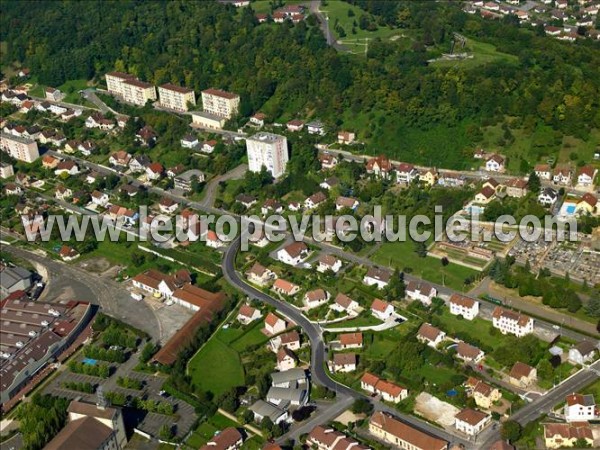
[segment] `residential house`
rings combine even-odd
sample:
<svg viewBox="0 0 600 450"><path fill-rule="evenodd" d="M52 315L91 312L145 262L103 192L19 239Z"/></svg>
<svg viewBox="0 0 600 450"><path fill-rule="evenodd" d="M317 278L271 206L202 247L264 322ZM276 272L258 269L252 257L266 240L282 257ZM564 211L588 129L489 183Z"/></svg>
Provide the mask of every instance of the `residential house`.
<svg viewBox="0 0 600 450"><path fill-rule="evenodd" d="M109 163L113 166L128 167L130 163L131 159L131 155L124 151L125 150L120 150L110 155L109 159Z"/></svg>
<svg viewBox="0 0 600 450"><path fill-rule="evenodd" d="M261 312L257 309L252 307L247 304L243 304L240 308L238 312L237 319L241 324L246 325L250 324L250 323L261 318Z"/></svg>
<svg viewBox="0 0 600 450"><path fill-rule="evenodd" d="M479 311L479 302L473 299L457 293L453 293L449 301L450 311L451 315L459 315L468 320L472 320L478 315Z"/></svg>
<svg viewBox="0 0 600 450"><path fill-rule="evenodd" d="M336 257L332 255L325 254L321 254L318 260L317 271L323 273L329 270L334 273L338 273L342 266L342 261Z"/></svg>
<svg viewBox="0 0 600 450"><path fill-rule="evenodd" d="M337 135L338 144L343 145L348 145L353 143L357 135L353 132L347 131L339 131Z"/></svg>
<svg viewBox="0 0 600 450"><path fill-rule="evenodd" d="M547 187L542 190L538 196L538 202L543 205L547 207L553 206L556 202L558 198L558 192L552 188Z"/></svg>
<svg viewBox="0 0 600 450"><path fill-rule="evenodd" d="M370 267L367 272L363 279L363 283L369 286L375 286L379 289L385 288L388 284L391 278L391 273L386 270L373 267Z"/></svg>
<svg viewBox="0 0 600 450"><path fill-rule="evenodd" d="M5 196L6 195L21 195L23 192L22 188L18 185L14 183L7 183L4 187Z"/></svg>
<svg viewBox="0 0 600 450"><path fill-rule="evenodd" d="M277 278L275 273L269 269L256 262L252 267L246 274L248 280L253 283L259 286L263 287L269 284L273 279Z"/></svg>
<svg viewBox="0 0 600 450"><path fill-rule="evenodd" d="M168 178L174 178L181 174L185 171L185 167L183 164L179 164L174 166L167 169L166 174Z"/></svg>
<svg viewBox="0 0 600 450"><path fill-rule="evenodd" d="M446 336L445 332L435 327L428 323L423 323L419 329L416 336L417 340L433 348L435 348L444 340Z"/></svg>
<svg viewBox="0 0 600 450"><path fill-rule="evenodd" d="M294 353L286 348L283 347L278 350L277 355L277 369L280 371L284 371L292 369L297 366L297 359Z"/></svg>
<svg viewBox="0 0 600 450"><path fill-rule="evenodd" d="M361 388L374 394L380 395L383 400L394 403L398 403L408 397L408 390L391 382L381 379L375 375L366 372L361 379Z"/></svg>
<svg viewBox="0 0 600 450"><path fill-rule="evenodd" d="M420 182L427 186L432 186L436 184L438 178L438 174L436 170L434 169L427 169L419 171L418 178Z"/></svg>
<svg viewBox="0 0 600 450"><path fill-rule="evenodd" d="M287 348L288 350L295 351L299 350L301 345L300 334L296 331L286 332L275 337L270 340L270 345L272 350L277 353L281 347Z"/></svg>
<svg viewBox="0 0 600 450"><path fill-rule="evenodd" d="M324 170L328 170L332 169L337 166L337 165L339 161L337 156L333 154L329 153L321 153L318 157L321 165L321 169Z"/></svg>
<svg viewBox="0 0 600 450"><path fill-rule="evenodd" d="M401 163L395 169L396 175L396 179L397 183L410 184L413 180L418 179L419 171L411 164L405 163Z"/></svg>
<svg viewBox="0 0 600 450"><path fill-rule="evenodd" d="M384 155L379 156L374 158L369 159L366 164L366 170L368 174L373 174L378 177L385 179L389 179L393 170L393 166L390 160Z"/></svg>
<svg viewBox="0 0 600 450"><path fill-rule="evenodd" d="M563 166L558 166L554 169L552 181L555 184L570 186L572 182L572 172L571 167L566 165L561 165Z"/></svg>
<svg viewBox="0 0 600 450"><path fill-rule="evenodd" d="M304 297L304 304L308 309L312 309L320 306L328 302L330 298L330 294L326 291L322 289L318 288L319 289L312 290L307 292Z"/></svg>
<svg viewBox="0 0 600 450"><path fill-rule="evenodd" d="M600 413L596 406L593 394L583 395L574 393L567 396L564 411L564 417L567 422L579 422L596 420L600 417Z"/></svg>
<svg viewBox="0 0 600 450"><path fill-rule="evenodd" d="M131 172L145 172L152 162L149 156L144 154L134 156L129 163L129 168Z"/></svg>
<svg viewBox="0 0 600 450"><path fill-rule="evenodd" d="M380 299L374 299L371 306L371 311L372 315L383 321L387 320L395 314L395 309L391 304L384 301Z"/></svg>
<svg viewBox="0 0 600 450"><path fill-rule="evenodd" d="M72 197L73 193L71 189L62 185L60 185L56 188L55 193L55 198L59 199L60 200L64 200L69 198Z"/></svg>
<svg viewBox="0 0 600 450"><path fill-rule="evenodd" d="M447 450L449 445L448 441L443 440L421 431L405 422L398 419L386 412L378 411L373 414L369 422L369 432L378 439L393 446L401 449L418 450Z"/></svg>
<svg viewBox="0 0 600 450"><path fill-rule="evenodd" d="M146 175L149 181L150 180L157 180L161 178L164 172L164 168L160 163L157 162L149 164L145 171L146 171Z"/></svg>
<svg viewBox="0 0 600 450"><path fill-rule="evenodd" d="M552 179L552 170L550 165L548 164L539 164L535 166L534 171L536 174L540 179L540 180L544 180L548 181Z"/></svg>
<svg viewBox="0 0 600 450"><path fill-rule="evenodd" d="M594 443L594 435L588 422L575 422L570 424L560 423L551 423L543 424L544 430L544 439L545 447L549 449L556 449L576 446L577 441L584 440L589 447L593 447Z"/></svg>
<svg viewBox="0 0 600 450"><path fill-rule="evenodd" d="M359 202L357 199L348 197L341 196L336 199L336 211L339 211L346 208L353 210L357 210L355 209L359 206Z"/></svg>
<svg viewBox="0 0 600 450"><path fill-rule="evenodd" d="M582 196L580 200L577 204L575 209L575 213L581 215L597 215L598 213L597 207L598 203L597 197L590 193L587 193Z"/></svg>
<svg viewBox="0 0 600 450"><path fill-rule="evenodd" d="M523 197L527 194L528 190L528 182L523 179L516 178L509 180L506 184L506 194L510 197L519 198Z"/></svg>
<svg viewBox="0 0 600 450"><path fill-rule="evenodd" d="M265 319L265 330L269 335L273 335L278 334L284 331L287 327L286 321L272 313L269 313Z"/></svg>
<svg viewBox="0 0 600 450"><path fill-rule="evenodd" d="M284 208L282 204L278 201L274 199L267 199L261 208L261 214L266 215L271 213L280 214L284 211Z"/></svg>
<svg viewBox="0 0 600 450"><path fill-rule="evenodd" d="M278 260L286 264L290 265L295 266L299 264L308 257L309 253L309 249L307 245L303 242L294 242L281 249L277 252L277 256Z"/></svg>
<svg viewBox="0 0 600 450"><path fill-rule="evenodd" d="M522 337L533 332L534 324L534 320L528 316L499 307L496 307L493 313L492 318L493 327L499 329L502 334L513 334L518 337Z"/></svg>
<svg viewBox="0 0 600 450"><path fill-rule="evenodd" d="M465 408L456 415L455 416L455 427L458 431L470 436L474 436L481 432L491 421L491 416L480 411L468 408Z"/></svg>
<svg viewBox="0 0 600 450"><path fill-rule="evenodd" d="M588 187L593 186L594 178L596 177L598 170L593 167L588 165L589 166L584 166L579 169L577 176L577 185L581 187Z"/></svg>
<svg viewBox="0 0 600 450"><path fill-rule="evenodd" d="M72 247L71 247L67 245L63 245L59 251L59 255L63 261L71 261L79 257L80 255L78 251Z"/></svg>
<svg viewBox="0 0 600 450"><path fill-rule="evenodd" d="M91 141L87 140L82 142L78 145L77 149L81 154L85 156L90 156L96 149L96 145Z"/></svg>
<svg viewBox="0 0 600 450"><path fill-rule="evenodd" d="M195 149L199 147L199 141L197 136L188 134L183 137L180 141L182 148L191 149Z"/></svg>
<svg viewBox="0 0 600 450"><path fill-rule="evenodd" d="M457 346L456 351L456 357L468 363L478 363L483 360L485 354L483 351L476 347L466 343L464 341L460 341Z"/></svg>
<svg viewBox="0 0 600 450"><path fill-rule="evenodd" d="M329 363L329 370L333 373L345 373L352 372L356 370L357 362L357 355L354 353L337 353L333 355L333 359Z"/></svg>
<svg viewBox="0 0 600 450"><path fill-rule="evenodd" d="M466 179L464 175L457 173L444 172L438 179L437 184L444 187L463 187L466 183Z"/></svg>
<svg viewBox="0 0 600 450"><path fill-rule="evenodd" d="M482 204L486 204L488 203L495 198L496 192L495 190L488 186L482 188L480 192L476 194L474 198L475 202Z"/></svg>
<svg viewBox="0 0 600 450"><path fill-rule="evenodd" d="M485 171L499 172L503 172L505 169L505 159L501 156L497 154L493 154L486 160L485 167Z"/></svg>
<svg viewBox="0 0 600 450"><path fill-rule="evenodd" d="M358 315L359 304L348 296L342 293L338 293L333 304L329 307L332 309L339 312L345 312L352 316Z"/></svg>
<svg viewBox="0 0 600 450"><path fill-rule="evenodd" d="M243 443L243 436L235 427L229 427L215 435L204 445L199 450L236 450L241 448Z"/></svg>
<svg viewBox="0 0 600 450"><path fill-rule="evenodd" d="M308 400L308 391L304 388L287 388L271 387L267 393L266 400L270 403L283 408L287 408L291 406L300 407L305 405Z"/></svg>
<svg viewBox="0 0 600 450"><path fill-rule="evenodd" d="M526 388L530 386L536 382L537 378L537 370L534 368L524 363L520 362L516 362L513 366L509 374L509 379L510 383L521 388Z"/></svg>
<svg viewBox="0 0 600 450"><path fill-rule="evenodd" d="M136 141L140 143L141 145L150 147L154 145L157 139L157 135L153 129L150 126L146 125L136 133L135 137Z"/></svg>
<svg viewBox="0 0 600 450"><path fill-rule="evenodd" d="M250 208L257 203L257 199L253 196L246 194L240 194L236 196L235 201L242 204L245 208L249 209Z"/></svg>
<svg viewBox="0 0 600 450"><path fill-rule="evenodd" d="M329 190L339 185L339 179L334 176L326 178L323 182L322 181L319 185L320 187L324 189Z"/></svg>
<svg viewBox="0 0 600 450"><path fill-rule="evenodd" d="M109 200L109 196L107 193L101 192L97 190L94 190L91 195L91 202L96 205L103 207L104 207L108 204Z"/></svg>
<svg viewBox="0 0 600 450"><path fill-rule="evenodd" d="M169 197L163 197L159 202L159 210L164 214L173 214L177 209L179 205L176 201Z"/></svg>
<svg viewBox="0 0 600 450"><path fill-rule="evenodd" d="M273 291L279 294L289 296L293 296L300 291L300 286L285 280L279 278L275 280L275 281L272 287Z"/></svg>
<svg viewBox="0 0 600 450"><path fill-rule="evenodd" d="M0 178L5 179L12 177L14 174L14 170L12 165L8 163L2 162L0 162Z"/></svg>
<svg viewBox="0 0 600 450"><path fill-rule="evenodd" d="M209 154L213 153L217 145L218 144L216 140L210 140L202 143L201 148L201 152Z"/></svg>
<svg viewBox="0 0 600 450"><path fill-rule="evenodd" d="M104 117L101 113L94 113L87 118L84 125L88 128L97 128L104 131L111 130L116 126L113 121Z"/></svg>
<svg viewBox="0 0 600 450"><path fill-rule="evenodd" d="M258 112L249 118L249 123L257 127L261 127L264 126L265 122L266 116L264 113Z"/></svg>
<svg viewBox="0 0 600 450"><path fill-rule="evenodd" d="M326 134L326 130L325 126L321 121L317 120L306 123L308 134L315 134L320 135L322 136Z"/></svg>
<svg viewBox="0 0 600 450"><path fill-rule="evenodd" d="M359 332L354 333L344 333L339 336L339 345L340 349L344 350L358 348L363 348L363 335Z"/></svg>
<svg viewBox="0 0 600 450"><path fill-rule="evenodd" d="M410 281L407 286L406 291L406 296L413 300L417 300L427 306L431 305L432 300L437 294L437 290L433 287L427 283L419 281Z"/></svg>
<svg viewBox="0 0 600 450"><path fill-rule="evenodd" d="M502 396L501 392L496 388L480 380L470 376L465 385L467 389L467 394L474 399L476 405L481 408L489 410L495 402L499 400Z"/></svg>
<svg viewBox="0 0 600 450"><path fill-rule="evenodd" d="M65 160L58 163L54 171L55 175L59 176L64 173L71 175L75 175L79 173L79 168L75 162L71 160Z"/></svg>
<svg viewBox="0 0 600 450"><path fill-rule="evenodd" d="M136 212L127 208L117 205L111 205L107 211L107 216L113 221L122 220L125 225L134 225L140 215Z"/></svg>
<svg viewBox="0 0 600 450"><path fill-rule="evenodd" d="M327 196L322 192L320 191L310 196L306 199L304 203L304 207L307 209L313 209L317 207L323 203L327 200Z"/></svg>
<svg viewBox="0 0 600 450"><path fill-rule="evenodd" d="M583 365L594 360L598 349L596 345L592 342L588 340L584 340L569 349L568 357L568 361L574 364Z"/></svg>
<svg viewBox="0 0 600 450"><path fill-rule="evenodd" d="M218 249L224 246L225 244L220 238L215 231L211 230L207 230L206 235L206 246L216 249Z"/></svg>
<svg viewBox="0 0 600 450"><path fill-rule="evenodd" d="M296 119L294 119L287 122L286 126L288 130L288 131L295 132L300 131L302 130L304 126L304 122L300 120Z"/></svg>

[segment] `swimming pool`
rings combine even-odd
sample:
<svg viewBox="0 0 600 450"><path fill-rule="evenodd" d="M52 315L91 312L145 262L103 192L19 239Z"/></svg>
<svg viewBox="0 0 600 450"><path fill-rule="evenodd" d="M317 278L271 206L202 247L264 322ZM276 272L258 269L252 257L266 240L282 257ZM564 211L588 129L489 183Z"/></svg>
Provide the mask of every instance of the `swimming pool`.
<svg viewBox="0 0 600 450"><path fill-rule="evenodd" d="M96 365L97 361L97 360L89 358L84 358L83 361L84 364L91 365Z"/></svg>
<svg viewBox="0 0 600 450"><path fill-rule="evenodd" d="M576 207L575 205L567 205L566 210L565 210L567 214L572 215L575 213Z"/></svg>

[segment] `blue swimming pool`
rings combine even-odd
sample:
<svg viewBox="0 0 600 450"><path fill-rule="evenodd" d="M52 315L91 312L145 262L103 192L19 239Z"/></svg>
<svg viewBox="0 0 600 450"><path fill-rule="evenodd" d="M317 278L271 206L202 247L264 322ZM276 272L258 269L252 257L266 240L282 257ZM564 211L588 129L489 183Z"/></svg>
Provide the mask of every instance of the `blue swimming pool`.
<svg viewBox="0 0 600 450"><path fill-rule="evenodd" d="M91 365L96 365L97 361L97 360L89 358L84 358L83 361L84 364Z"/></svg>
<svg viewBox="0 0 600 450"><path fill-rule="evenodd" d="M565 211L566 209L566 213L570 215L574 214L576 209L576 205L567 205Z"/></svg>

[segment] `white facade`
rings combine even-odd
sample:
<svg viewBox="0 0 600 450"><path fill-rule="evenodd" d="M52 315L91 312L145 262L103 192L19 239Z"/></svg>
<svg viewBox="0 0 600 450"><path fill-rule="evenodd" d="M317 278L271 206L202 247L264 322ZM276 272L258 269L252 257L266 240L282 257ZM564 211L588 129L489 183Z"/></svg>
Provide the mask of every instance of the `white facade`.
<svg viewBox="0 0 600 450"><path fill-rule="evenodd" d="M518 337L524 336L533 332L534 325L534 321L532 318L508 311L504 310L499 311L497 308L493 315L493 326L498 329L504 334L512 334Z"/></svg>
<svg viewBox="0 0 600 450"><path fill-rule="evenodd" d="M564 410L564 414L566 422L581 422L595 420L598 418L596 411L596 407L593 395L585 395L575 394L567 396L567 399Z"/></svg>
<svg viewBox="0 0 600 450"><path fill-rule="evenodd" d="M39 156L39 150L36 141L29 139L3 133L2 132L0 139L0 148L15 159L29 163L35 161Z"/></svg>
<svg viewBox="0 0 600 450"><path fill-rule="evenodd" d="M215 89L207 89L201 93L203 109L204 111L226 119L229 119L238 113L240 100L240 96L228 92Z"/></svg>
<svg viewBox="0 0 600 450"><path fill-rule="evenodd" d="M274 178L277 178L284 174L288 158L288 152L287 139L283 136L265 132L260 132L246 140L249 168L253 172L260 172L263 166L269 171Z"/></svg>
<svg viewBox="0 0 600 450"><path fill-rule="evenodd" d="M160 105L166 108L178 111L188 111L188 104L196 105L196 98L193 90L170 84L165 84L158 87L159 101Z"/></svg>
<svg viewBox="0 0 600 450"><path fill-rule="evenodd" d="M479 311L479 302L456 294L450 298L450 313L453 315L459 315L468 320L472 320L478 315Z"/></svg>

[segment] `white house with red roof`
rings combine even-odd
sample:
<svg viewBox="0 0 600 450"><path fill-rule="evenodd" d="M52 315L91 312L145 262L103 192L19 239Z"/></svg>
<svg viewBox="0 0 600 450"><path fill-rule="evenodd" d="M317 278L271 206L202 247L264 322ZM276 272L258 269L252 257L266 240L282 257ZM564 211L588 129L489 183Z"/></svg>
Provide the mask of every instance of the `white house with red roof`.
<svg viewBox="0 0 600 450"><path fill-rule="evenodd" d="M247 325L252 322L261 318L261 314L259 310L250 306L250 305L245 304L241 306L237 316L237 320L244 325Z"/></svg>
<svg viewBox="0 0 600 450"><path fill-rule="evenodd" d="M417 340L433 348L435 348L444 340L446 336L445 332L427 323L423 323L419 329L416 336Z"/></svg>
<svg viewBox="0 0 600 450"><path fill-rule="evenodd" d="M279 278L273 283L272 290L279 294L289 296L293 296L300 291L300 286L283 279Z"/></svg>
<svg viewBox="0 0 600 450"><path fill-rule="evenodd" d="M330 298L330 294L323 289L319 288L307 292L304 297L304 304L308 309L312 309L320 306L328 302Z"/></svg>
<svg viewBox="0 0 600 450"><path fill-rule="evenodd" d="M327 270L331 270L332 272L337 273L341 269L342 265L341 260L332 255L322 254L319 258L317 267L317 271L323 273L327 271Z"/></svg>
<svg viewBox="0 0 600 450"><path fill-rule="evenodd" d="M474 436L481 432L491 421L491 416L478 410L467 408L459 412L455 417L455 426L458 431L470 436Z"/></svg>
<svg viewBox="0 0 600 450"><path fill-rule="evenodd" d="M309 249L307 245L303 242L294 242L281 249L277 252L277 256L278 260L286 264L290 265L295 266L301 263L309 254Z"/></svg>
<svg viewBox="0 0 600 450"><path fill-rule="evenodd" d="M455 292L450 298L449 302L450 312L453 315L461 316L468 320L472 320L478 315L479 311L479 302L471 298L462 295Z"/></svg>
<svg viewBox="0 0 600 450"><path fill-rule="evenodd" d="M431 305L432 300L437 294L437 290L432 286L427 283L420 281L410 281L406 288L406 296L413 300L417 300L427 306Z"/></svg>
<svg viewBox="0 0 600 450"><path fill-rule="evenodd" d="M396 178L396 182L405 184L409 184L414 180L418 178L419 174L418 170L411 164L407 163L401 163L395 168Z"/></svg>
<svg viewBox="0 0 600 450"><path fill-rule="evenodd" d="M593 394L584 395L575 393L566 396L566 402L564 410L564 414L566 422L577 422L597 420L600 416L600 411L596 406Z"/></svg>
<svg viewBox="0 0 600 450"><path fill-rule="evenodd" d="M338 293L333 303L329 308L339 312L344 312L352 316L358 315L359 304L348 296L342 293Z"/></svg>
<svg viewBox="0 0 600 450"><path fill-rule="evenodd" d="M598 170L591 166L584 166L579 169L577 177L577 185L581 187L588 187L593 186L593 181L597 174Z"/></svg>
<svg viewBox="0 0 600 450"><path fill-rule="evenodd" d="M485 170L493 172L503 172L505 169L505 159L501 156L497 154L492 154L486 161L485 166Z"/></svg>
<svg viewBox="0 0 600 450"><path fill-rule="evenodd" d="M380 299L375 299L371 306L371 311L372 315L379 319L383 321L387 320L395 314L395 309L393 305Z"/></svg>
<svg viewBox="0 0 600 450"><path fill-rule="evenodd" d="M286 321L272 313L268 313L265 319L265 329L268 334L273 335L283 332L287 327Z"/></svg>

